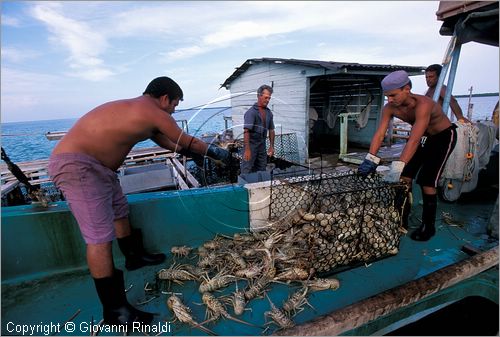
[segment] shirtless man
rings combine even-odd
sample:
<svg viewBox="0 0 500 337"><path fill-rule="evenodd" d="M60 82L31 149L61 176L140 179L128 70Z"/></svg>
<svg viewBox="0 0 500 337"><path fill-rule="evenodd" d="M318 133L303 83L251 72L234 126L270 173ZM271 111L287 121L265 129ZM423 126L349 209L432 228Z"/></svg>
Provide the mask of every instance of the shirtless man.
<svg viewBox="0 0 500 337"><path fill-rule="evenodd" d="M437 84L442 70L442 66L438 64L432 64L426 68L425 73L426 82L429 88L424 95L432 99L434 95ZM452 111L456 117L458 122L465 123L471 123L468 119L464 117L461 108L458 103L453 94L450 99L450 106ZM447 86L443 84L438 101L442 108Z"/></svg>
<svg viewBox="0 0 500 337"><path fill-rule="evenodd" d="M97 107L79 119L57 145L51 155L48 168L50 176L56 185L63 193L71 210L77 221L86 244L87 262L103 307L103 316L106 324L132 324L135 320L149 325L153 317L152 314L137 310L128 303L125 294L123 272L114 267L112 252L112 241L116 236L120 249L126 257L126 269L133 270L148 265L161 264L165 259L165 254L149 254L144 251L140 231L131 228L128 218L128 205L115 173L135 144L146 139L151 139L160 146L181 153L205 154L217 160L229 160L229 153L222 149L205 143L201 140L184 133L179 127L171 115L183 97L182 89L169 77L159 77L150 82L142 96L110 102Z"/></svg>
<svg viewBox="0 0 500 337"><path fill-rule="evenodd" d="M380 160L376 155L381 146L392 117L396 117L412 125L410 135L398 161L392 162L391 169L384 179L390 182L397 182L401 179L411 187L413 180L418 173L417 183L421 186L423 202L422 225L411 234L411 238L418 241L428 241L435 233L435 220L437 204L437 184L446 162L456 143L456 127L443 112L441 106L428 97L411 93L411 82L406 72L402 70L390 73L383 79L381 85L388 102L383 108L381 122L372 140L367 156L358 169L358 174L367 175L374 172ZM407 223L409 207L403 211L403 217Z"/></svg>

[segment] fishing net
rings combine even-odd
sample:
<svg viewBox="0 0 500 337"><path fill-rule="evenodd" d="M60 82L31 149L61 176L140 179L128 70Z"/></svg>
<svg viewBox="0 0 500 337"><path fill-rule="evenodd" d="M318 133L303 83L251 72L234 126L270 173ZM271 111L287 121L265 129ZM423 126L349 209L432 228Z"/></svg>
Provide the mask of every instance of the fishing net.
<svg viewBox="0 0 500 337"><path fill-rule="evenodd" d="M309 262L309 267L318 272L329 272L339 267L369 262L379 258L397 253L401 234L405 232L402 228L401 216L404 204L408 201L408 187L403 184L390 184L383 181L379 175L362 177L350 171L340 173L305 176L271 181L270 220L278 228L296 233L294 243L298 251L303 252Z"/></svg>
<svg viewBox="0 0 500 337"><path fill-rule="evenodd" d="M458 199L462 193L470 192L476 188L478 183L479 172L486 167L490 158L491 151L496 142L495 135L496 127L493 123L483 122L479 122L474 124L457 123L457 141L455 146L447 161L439 181L440 192L443 199L450 201L454 201Z"/></svg>

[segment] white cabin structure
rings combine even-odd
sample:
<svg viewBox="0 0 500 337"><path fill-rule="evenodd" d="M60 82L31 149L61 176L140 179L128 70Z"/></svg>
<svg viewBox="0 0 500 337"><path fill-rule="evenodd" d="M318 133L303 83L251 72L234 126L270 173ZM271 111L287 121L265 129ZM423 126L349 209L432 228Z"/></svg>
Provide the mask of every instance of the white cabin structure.
<svg viewBox="0 0 500 337"><path fill-rule="evenodd" d="M243 138L243 118L245 113L257 100L256 91L258 87L264 84L270 85L274 90L269 106L273 113L277 137L281 134L296 134L299 162L305 163L313 146L320 151L339 147L339 124L337 120L343 116L348 117L349 142L364 146L368 146L379 119L379 113L384 101L380 86L380 82L384 76L393 71L403 69L411 75L423 75L425 67L419 66L384 65L273 58L247 59L229 78L220 86L230 90L231 99L233 134L235 138ZM356 121L351 118L356 117L364 121ZM310 125L310 107L312 120ZM350 115L339 115L349 113Z"/></svg>

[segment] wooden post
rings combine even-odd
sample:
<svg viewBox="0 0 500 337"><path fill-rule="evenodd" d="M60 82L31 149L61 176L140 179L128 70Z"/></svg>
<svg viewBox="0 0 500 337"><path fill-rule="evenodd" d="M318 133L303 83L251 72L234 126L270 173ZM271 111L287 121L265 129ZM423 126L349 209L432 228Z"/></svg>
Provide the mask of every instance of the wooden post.
<svg viewBox="0 0 500 337"><path fill-rule="evenodd" d="M308 336L312 335L329 336L335 336L363 325L380 317L393 313L398 309L415 303L429 296L474 276L499 264L498 245L488 251L475 255L465 260L456 263L425 276L397 287L388 290L340 309L329 314L290 329L285 329L274 333L281 336Z"/></svg>

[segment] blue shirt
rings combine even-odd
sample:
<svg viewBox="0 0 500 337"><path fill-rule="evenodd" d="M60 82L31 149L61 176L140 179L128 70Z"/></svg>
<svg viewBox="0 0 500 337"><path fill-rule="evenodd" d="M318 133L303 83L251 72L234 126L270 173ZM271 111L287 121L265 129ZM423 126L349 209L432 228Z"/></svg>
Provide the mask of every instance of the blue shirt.
<svg viewBox="0 0 500 337"><path fill-rule="evenodd" d="M257 103L255 103L244 115L244 129L248 130L250 134L250 141L253 143L258 143L266 140L267 136L268 130L273 130L275 129L272 112L268 107L264 108L266 115L266 120L264 125L261 117Z"/></svg>

